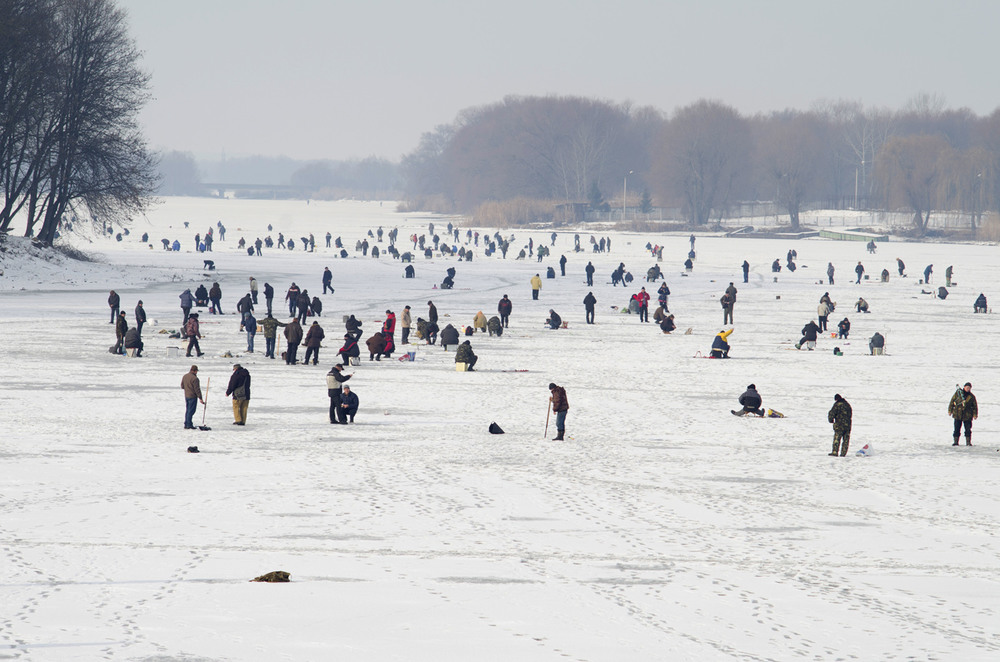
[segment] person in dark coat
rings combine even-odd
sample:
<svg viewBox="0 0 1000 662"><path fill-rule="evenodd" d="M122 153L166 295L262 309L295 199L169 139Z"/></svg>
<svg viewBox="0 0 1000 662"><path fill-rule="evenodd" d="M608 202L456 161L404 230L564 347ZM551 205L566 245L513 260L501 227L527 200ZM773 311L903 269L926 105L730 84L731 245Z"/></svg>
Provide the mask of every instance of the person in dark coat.
<svg viewBox="0 0 1000 662"><path fill-rule="evenodd" d="M860 284L865 270L860 260L855 268L855 270L857 277L856 284Z"/></svg>
<svg viewBox="0 0 1000 662"><path fill-rule="evenodd" d="M359 400L357 395L353 393L349 385L343 384L338 411L339 424L353 423L354 419L359 407Z"/></svg>
<svg viewBox="0 0 1000 662"><path fill-rule="evenodd" d="M460 335L457 329L452 324L448 324L440 333L440 339L442 348L446 350L448 345L457 345L459 342Z"/></svg>
<svg viewBox="0 0 1000 662"><path fill-rule="evenodd" d="M438 320L438 313L436 307L432 301L428 301L429 312L428 313L428 324L436 324Z"/></svg>
<svg viewBox="0 0 1000 662"><path fill-rule="evenodd" d="M311 298L305 288L298 294L296 304L299 322L304 325L307 321L307 317L309 314L309 307L311 302Z"/></svg>
<svg viewBox="0 0 1000 662"><path fill-rule="evenodd" d="M200 349L200 345L198 341L201 337L200 330L200 325L197 313L192 313L188 318L184 331L186 336L189 340L186 356L190 358L192 349L194 349L199 357L203 355Z"/></svg>
<svg viewBox="0 0 1000 662"><path fill-rule="evenodd" d="M336 364L327 375L327 384L330 403L329 419L331 424L338 423L337 411L341 402L342 389L346 381L350 379L353 375L346 375L343 371L344 366L341 364Z"/></svg>
<svg viewBox="0 0 1000 662"><path fill-rule="evenodd" d="M335 293L334 292L334 288L332 288L332 273L329 268L330 267L325 267L324 271L322 275L323 292L324 296L329 288L331 294Z"/></svg>
<svg viewBox="0 0 1000 662"><path fill-rule="evenodd" d="M257 329L257 321L252 313L247 313L243 321L243 327L247 334L247 353L254 353L254 342Z"/></svg>
<svg viewBox="0 0 1000 662"><path fill-rule="evenodd" d="M550 309L549 314L550 315L546 322L549 326L550 329L559 329L562 324L562 320L560 316L552 309Z"/></svg>
<svg viewBox="0 0 1000 662"><path fill-rule="evenodd" d="M804 344L810 352L814 349L818 334L820 330L819 326L814 321L810 320L803 328L801 332L803 336L800 341L796 345L796 349L800 349Z"/></svg>
<svg viewBox="0 0 1000 662"><path fill-rule="evenodd" d="M221 297L222 295L221 288L217 282L214 282L212 287L209 291L209 298L212 304L210 311L213 314L224 314L221 308Z"/></svg>
<svg viewBox="0 0 1000 662"><path fill-rule="evenodd" d="M310 304L310 309L315 316L321 316L322 309L323 305L319 297L313 297Z"/></svg>
<svg viewBox="0 0 1000 662"><path fill-rule="evenodd" d="M592 292L588 292L588 295L584 298L583 303L585 307L586 315L586 324L595 324L595 309L597 301Z"/></svg>
<svg viewBox="0 0 1000 662"><path fill-rule="evenodd" d="M954 420L953 446L958 446L960 433L963 426L965 430L965 440L967 446L972 446L971 441L972 421L978 418L978 406L976 397L971 391L972 385L968 381L961 390L957 390L949 403L948 412Z"/></svg>
<svg viewBox="0 0 1000 662"><path fill-rule="evenodd" d="M146 313L143 307L143 301L139 300L134 312L135 316L137 333L141 336L142 327L147 320Z"/></svg>
<svg viewBox="0 0 1000 662"><path fill-rule="evenodd" d="M370 361L375 360L380 361L382 355L385 349L385 341L381 332L376 332L365 342L370 352Z"/></svg>
<svg viewBox="0 0 1000 662"><path fill-rule="evenodd" d="M569 410L568 400L565 389L553 383L549 383L550 397L550 401L552 404L552 410L556 415L556 422L557 435L553 440L564 441L565 429L565 420Z"/></svg>
<svg viewBox="0 0 1000 662"><path fill-rule="evenodd" d="M506 328L509 324L509 319L512 309L512 303L507 294L504 294L500 301L498 303L498 311L502 325Z"/></svg>
<svg viewBox="0 0 1000 662"><path fill-rule="evenodd" d="M270 316L272 315L272 303L274 295L274 289L269 283L265 282L264 287L264 292L266 304L267 311L267 315Z"/></svg>
<svg viewBox="0 0 1000 662"><path fill-rule="evenodd" d="M676 327L673 314L667 314L660 323L661 330L664 334L668 334L677 328Z"/></svg>
<svg viewBox="0 0 1000 662"><path fill-rule="evenodd" d="M835 398L835 402L828 414L828 422L833 423L834 437L832 451L829 455L834 457L839 456L843 457L847 454L850 441L850 436L852 425L852 409L848 402L840 395L836 393Z"/></svg>
<svg viewBox="0 0 1000 662"><path fill-rule="evenodd" d="M877 331L871 338L869 342L869 347L871 355L880 355L884 354L885 338Z"/></svg>
<svg viewBox="0 0 1000 662"><path fill-rule="evenodd" d="M458 346L458 350L456 351L455 362L458 363L466 363L466 371L474 371L474 366L479 358L474 354L469 340L466 340Z"/></svg>
<svg viewBox="0 0 1000 662"><path fill-rule="evenodd" d="M350 335L356 340L360 339L362 335L362 322L356 319L354 315L352 314L345 323L346 331Z"/></svg>
<svg viewBox="0 0 1000 662"><path fill-rule="evenodd" d="M241 316L241 330L245 323L247 316L250 315L254 308L252 300L252 296L249 292L237 302L237 311Z"/></svg>
<svg viewBox="0 0 1000 662"><path fill-rule="evenodd" d="M287 348L285 354L286 365L293 365L297 363L297 350L303 338L303 330L297 318L293 318L285 327L284 334L287 341Z"/></svg>
<svg viewBox="0 0 1000 662"><path fill-rule="evenodd" d="M838 339L847 339L849 334L851 324L849 320L845 317L842 321L838 323Z"/></svg>
<svg viewBox="0 0 1000 662"><path fill-rule="evenodd" d="M924 282L929 284L930 280L930 277L933 272L933 263L926 266L924 272Z"/></svg>
<svg viewBox="0 0 1000 662"><path fill-rule="evenodd" d="M896 258L897 264L898 273L900 277L904 277L905 264L900 258Z"/></svg>
<svg viewBox="0 0 1000 662"><path fill-rule="evenodd" d="M113 290L111 290L109 295L108 302L111 312L111 318L109 323L116 325L120 310L120 296Z"/></svg>
<svg viewBox="0 0 1000 662"><path fill-rule="evenodd" d="M207 307L209 304L208 298L209 296L208 291L204 284L199 284L194 293L194 304L198 307Z"/></svg>
<svg viewBox="0 0 1000 662"><path fill-rule="evenodd" d="M740 411L731 410L733 414L739 416L744 416L749 413L761 417L765 416L765 412L761 409L762 399L754 384L749 384L747 389L739 398L739 403L744 408Z"/></svg>
<svg viewBox="0 0 1000 662"><path fill-rule="evenodd" d="M592 263L589 260L587 266L585 267L586 277L586 284L589 286L593 286L593 275L596 269Z"/></svg>
<svg viewBox="0 0 1000 662"><path fill-rule="evenodd" d="M781 270L780 260L779 259L775 259L772 263L771 268L773 273L779 273Z"/></svg>
<svg viewBox="0 0 1000 662"><path fill-rule="evenodd" d="M745 259L742 265L743 277L743 282L748 284L748 280L750 265Z"/></svg>
<svg viewBox="0 0 1000 662"><path fill-rule="evenodd" d="M305 339L306 352L303 363L304 365L308 364L311 356L313 365L317 365L318 361L318 351L325 334L322 328L315 320L310 327Z"/></svg>
<svg viewBox="0 0 1000 662"><path fill-rule="evenodd" d="M565 255L561 255L559 262L561 271L561 276L565 276L566 275L565 270L567 259Z"/></svg>
<svg viewBox="0 0 1000 662"><path fill-rule="evenodd" d="M977 298L974 304L974 313L986 313L988 308L987 304L987 300L984 294L982 292Z"/></svg>
<svg viewBox="0 0 1000 662"><path fill-rule="evenodd" d="M137 349L135 356L140 357L142 356L143 344L139 332L138 327L132 327L126 331L123 340L123 345L124 349Z"/></svg>
<svg viewBox="0 0 1000 662"><path fill-rule="evenodd" d="M124 352L122 352L124 337L129 328L127 322L125 311L120 311L116 320L116 343L113 349L113 353L120 354Z"/></svg>
<svg viewBox="0 0 1000 662"><path fill-rule="evenodd" d="M248 407L251 394L251 377L249 371L244 368L239 364L233 366L233 372L227 388L226 395L233 398L234 425L242 426L246 424Z"/></svg>
<svg viewBox="0 0 1000 662"><path fill-rule="evenodd" d="M342 363L349 364L352 357L360 357L360 350L358 344L358 339L349 333L344 335L344 345L338 350Z"/></svg>

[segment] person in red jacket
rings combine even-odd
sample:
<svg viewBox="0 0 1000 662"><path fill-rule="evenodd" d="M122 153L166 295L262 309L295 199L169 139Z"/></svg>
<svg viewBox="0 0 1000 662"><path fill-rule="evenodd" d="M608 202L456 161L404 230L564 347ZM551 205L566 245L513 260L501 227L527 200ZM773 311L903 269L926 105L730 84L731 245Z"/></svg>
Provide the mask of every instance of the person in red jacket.
<svg viewBox="0 0 1000 662"><path fill-rule="evenodd" d="M382 332L386 347L385 353L388 358L395 349L394 340L394 332L397 320L394 312L387 309L386 312L386 318L382 326Z"/></svg>
<svg viewBox="0 0 1000 662"><path fill-rule="evenodd" d="M637 295L637 299L639 303L639 310L640 322L649 322L648 307L650 297L643 286Z"/></svg>

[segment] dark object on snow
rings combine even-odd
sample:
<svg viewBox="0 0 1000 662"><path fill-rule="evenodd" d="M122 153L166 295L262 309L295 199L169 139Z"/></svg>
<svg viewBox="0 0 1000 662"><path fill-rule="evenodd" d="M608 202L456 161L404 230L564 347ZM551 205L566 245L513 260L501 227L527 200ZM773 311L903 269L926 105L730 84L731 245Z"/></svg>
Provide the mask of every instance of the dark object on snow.
<svg viewBox="0 0 1000 662"><path fill-rule="evenodd" d="M492 434L505 434L505 432L501 429L499 425L492 421L489 427L489 432Z"/></svg>
<svg viewBox="0 0 1000 662"><path fill-rule="evenodd" d="M200 452L197 446L190 446L186 449L188 453L198 453Z"/></svg>
<svg viewBox="0 0 1000 662"><path fill-rule="evenodd" d="M290 573L283 571L272 571L249 581L256 582L281 583L290 582Z"/></svg>

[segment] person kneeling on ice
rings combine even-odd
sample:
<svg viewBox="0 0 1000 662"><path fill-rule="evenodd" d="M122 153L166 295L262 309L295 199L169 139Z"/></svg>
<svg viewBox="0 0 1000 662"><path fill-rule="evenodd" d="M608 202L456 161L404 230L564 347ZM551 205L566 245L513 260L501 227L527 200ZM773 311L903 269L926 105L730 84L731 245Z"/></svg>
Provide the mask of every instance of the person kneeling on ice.
<svg viewBox="0 0 1000 662"><path fill-rule="evenodd" d="M466 363L466 371L473 371L473 370L478 358L473 352L470 341L468 339L458 346L455 359L455 363Z"/></svg>
<svg viewBox="0 0 1000 662"><path fill-rule="evenodd" d="M493 316L488 319L487 326L489 332L489 336L495 336L500 337L503 332L503 327L500 321L500 318L496 316Z"/></svg>
<svg viewBox="0 0 1000 662"><path fill-rule="evenodd" d="M546 321L550 329L559 329L562 324L561 317L553 310L551 308L549 312L550 316Z"/></svg>
<svg viewBox="0 0 1000 662"><path fill-rule="evenodd" d="M978 297L974 303L974 313L987 313L987 300L984 294L982 292Z"/></svg>
<svg viewBox="0 0 1000 662"><path fill-rule="evenodd" d="M733 333L734 329L720 331L715 337L713 343L710 355L711 358L729 358L730 345L727 341L729 336Z"/></svg>
<svg viewBox="0 0 1000 662"><path fill-rule="evenodd" d="M796 349L801 349L803 345L810 351L813 351L816 345L817 337L820 330L819 326L814 321L810 320L803 328L801 332L803 336L795 346Z"/></svg>
<svg viewBox="0 0 1000 662"><path fill-rule="evenodd" d="M852 425L852 409L848 402L839 394L835 394L835 402L828 414L828 422L833 423L834 437L832 451L828 456L846 456L848 450Z"/></svg>
<svg viewBox="0 0 1000 662"><path fill-rule="evenodd" d="M659 326L661 330L664 334L670 334L676 327L673 314L670 314L664 317Z"/></svg>
<svg viewBox="0 0 1000 662"><path fill-rule="evenodd" d="M761 417L765 416L765 412L761 409L762 399L756 389L755 384L750 384L747 389L739 398L739 403L744 408L740 411L733 410L730 412L737 416L744 416L749 413Z"/></svg>
<svg viewBox="0 0 1000 662"><path fill-rule="evenodd" d="M843 339L847 339L849 334L851 324L849 320L846 316L842 321L838 323L838 338Z"/></svg>
<svg viewBox="0 0 1000 662"><path fill-rule="evenodd" d="M349 385L343 384L340 399L340 405L338 408L338 422L341 424L353 423L354 419L359 407L359 400L357 395L352 391Z"/></svg>
<svg viewBox="0 0 1000 662"><path fill-rule="evenodd" d="M884 351L885 339L880 333L876 332L870 339L869 346L871 355L883 355Z"/></svg>
<svg viewBox="0 0 1000 662"><path fill-rule="evenodd" d="M869 313L869 306L867 302L863 298L859 298L855 305L856 308L859 313Z"/></svg>

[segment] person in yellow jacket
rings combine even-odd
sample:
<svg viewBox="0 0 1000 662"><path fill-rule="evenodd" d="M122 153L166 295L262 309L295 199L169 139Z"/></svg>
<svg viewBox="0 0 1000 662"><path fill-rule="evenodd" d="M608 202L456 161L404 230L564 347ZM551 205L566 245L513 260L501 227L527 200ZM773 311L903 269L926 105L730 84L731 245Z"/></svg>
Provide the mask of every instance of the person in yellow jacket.
<svg viewBox="0 0 1000 662"><path fill-rule="evenodd" d="M473 321L473 325L475 329L482 332L486 332L487 326L487 320L483 312L479 311L475 316Z"/></svg>
<svg viewBox="0 0 1000 662"><path fill-rule="evenodd" d="M531 278L530 282L532 290L532 296L533 300L538 300L539 292L542 286L542 282L540 277L537 273Z"/></svg>
<svg viewBox="0 0 1000 662"><path fill-rule="evenodd" d="M728 355L730 348L727 339L734 329L731 329L727 331L724 330L719 332L714 339L711 352L711 358L729 358Z"/></svg>

